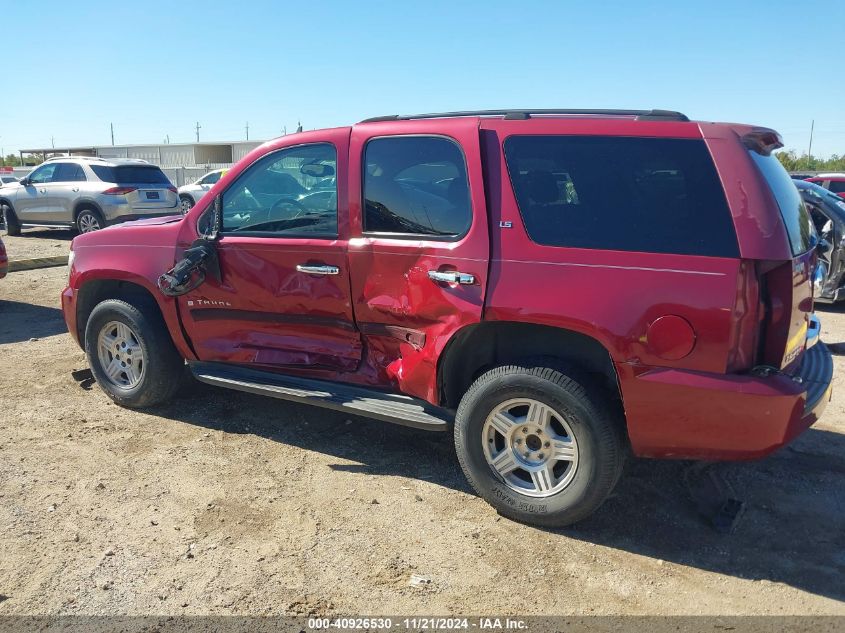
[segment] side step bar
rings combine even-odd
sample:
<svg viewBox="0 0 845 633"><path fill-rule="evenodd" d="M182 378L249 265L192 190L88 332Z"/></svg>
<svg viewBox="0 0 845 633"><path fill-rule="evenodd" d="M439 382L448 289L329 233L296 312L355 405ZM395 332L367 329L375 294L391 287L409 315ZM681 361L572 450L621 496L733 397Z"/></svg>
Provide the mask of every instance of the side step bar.
<svg viewBox="0 0 845 633"><path fill-rule="evenodd" d="M453 418L447 411L420 399L404 395L388 393L364 387L285 375L221 363L197 362L189 364L191 371L199 381L212 385L322 407L420 429L436 431L446 431Z"/></svg>

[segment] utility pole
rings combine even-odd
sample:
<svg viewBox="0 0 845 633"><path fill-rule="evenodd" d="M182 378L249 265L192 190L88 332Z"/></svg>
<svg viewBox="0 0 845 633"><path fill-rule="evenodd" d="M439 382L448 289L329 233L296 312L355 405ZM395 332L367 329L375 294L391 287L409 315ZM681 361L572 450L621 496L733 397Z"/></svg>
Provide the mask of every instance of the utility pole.
<svg viewBox="0 0 845 633"><path fill-rule="evenodd" d="M200 138L199 134L199 130L202 129L198 121L196 124L196 141L199 142Z"/></svg>
<svg viewBox="0 0 845 633"><path fill-rule="evenodd" d="M51 136L51 143L53 150L55 147L54 136Z"/></svg>
<svg viewBox="0 0 845 633"><path fill-rule="evenodd" d="M303 127L302 126L301 121L298 121L298 126L296 132L298 133L303 131Z"/></svg>
<svg viewBox="0 0 845 633"><path fill-rule="evenodd" d="M249 139L249 124L247 120L245 127L246 137L247 142Z"/></svg>
<svg viewBox="0 0 845 633"><path fill-rule="evenodd" d="M115 145L114 136L114 132L113 123L110 123L111 139L111 145L113 146Z"/></svg>
<svg viewBox="0 0 845 633"><path fill-rule="evenodd" d="M809 143L808 154L808 166L810 160L812 156L811 152L812 150L812 146L814 127L814 120L811 120L811 126Z"/></svg>
<svg viewBox="0 0 845 633"><path fill-rule="evenodd" d="M284 136L288 135L287 134L287 131L286 126L283 126L283 130L282 131Z"/></svg>

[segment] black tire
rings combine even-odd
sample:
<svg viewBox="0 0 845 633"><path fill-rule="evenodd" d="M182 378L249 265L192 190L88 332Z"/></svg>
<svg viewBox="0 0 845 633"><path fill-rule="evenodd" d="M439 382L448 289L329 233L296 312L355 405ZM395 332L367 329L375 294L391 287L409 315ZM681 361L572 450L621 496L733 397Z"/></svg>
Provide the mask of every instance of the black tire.
<svg viewBox="0 0 845 633"><path fill-rule="evenodd" d="M599 387L575 372L532 363L497 367L480 376L462 398L456 416L454 433L457 456L465 475L476 492L504 516L522 522L544 527L562 527L578 522L593 513L610 494L621 476L626 456L623 422L612 399ZM578 445L578 460L571 481L558 491L545 497L530 496L517 491L489 465L485 456L483 428L488 417L500 404L519 398L530 398L550 407L556 416L566 420Z"/></svg>
<svg viewBox="0 0 845 633"><path fill-rule="evenodd" d="M91 371L100 386L113 401L122 406L133 408L147 407L164 402L171 398L180 387L183 375L184 361L176 349L165 324L157 308L147 302L136 300L137 306L121 300L111 299L100 303L92 310L85 329L85 349ZM123 323L129 327L143 352L143 365L139 382L130 388L120 387L108 377L99 356L98 341L101 331L111 322Z"/></svg>
<svg viewBox="0 0 845 633"><path fill-rule="evenodd" d="M195 204L195 202L191 196L186 194L179 194L180 204L180 208L183 214L192 208Z"/></svg>
<svg viewBox="0 0 845 633"><path fill-rule="evenodd" d="M78 211L75 223L75 229L79 234L83 234L87 232L93 232L93 230L99 230L107 226L102 214L96 209L89 207L85 207ZM97 228L90 229L95 224ZM94 223L89 225L89 222Z"/></svg>
<svg viewBox="0 0 845 633"><path fill-rule="evenodd" d="M14 211L8 205L3 204L0 208L8 236L19 236L21 233L21 225Z"/></svg>

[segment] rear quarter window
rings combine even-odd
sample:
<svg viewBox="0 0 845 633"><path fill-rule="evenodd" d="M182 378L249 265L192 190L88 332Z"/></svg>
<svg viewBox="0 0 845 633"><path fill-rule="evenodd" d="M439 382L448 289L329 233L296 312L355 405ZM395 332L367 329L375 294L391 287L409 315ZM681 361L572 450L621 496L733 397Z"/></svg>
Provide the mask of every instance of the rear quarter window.
<svg viewBox="0 0 845 633"><path fill-rule="evenodd" d="M579 248L730 257L738 257L738 247L731 215L711 157L703 140L550 135L546 136L510 136L504 143L505 158L514 192L526 230L533 241L544 245Z"/></svg>

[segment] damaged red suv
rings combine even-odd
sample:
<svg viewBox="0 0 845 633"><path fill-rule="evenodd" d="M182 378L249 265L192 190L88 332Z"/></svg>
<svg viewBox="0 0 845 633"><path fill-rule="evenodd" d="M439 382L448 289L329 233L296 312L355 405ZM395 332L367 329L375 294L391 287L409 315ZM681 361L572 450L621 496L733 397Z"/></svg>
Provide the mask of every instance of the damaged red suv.
<svg viewBox="0 0 845 633"><path fill-rule="evenodd" d="M348 127L297 133L263 144L231 169L187 216L143 220L80 236L73 241L70 281L61 298L68 329L84 348L96 380L117 404L140 408L165 401L177 391L185 362L199 381L430 430L453 432L459 461L474 490L505 516L543 526L569 525L591 514L614 489L629 451L638 456L720 460L758 458L780 448L817 420L831 394L832 362L812 310L817 236L796 188L771 151L782 145L777 132L748 125L694 122L672 111L526 110L379 117Z"/></svg>

